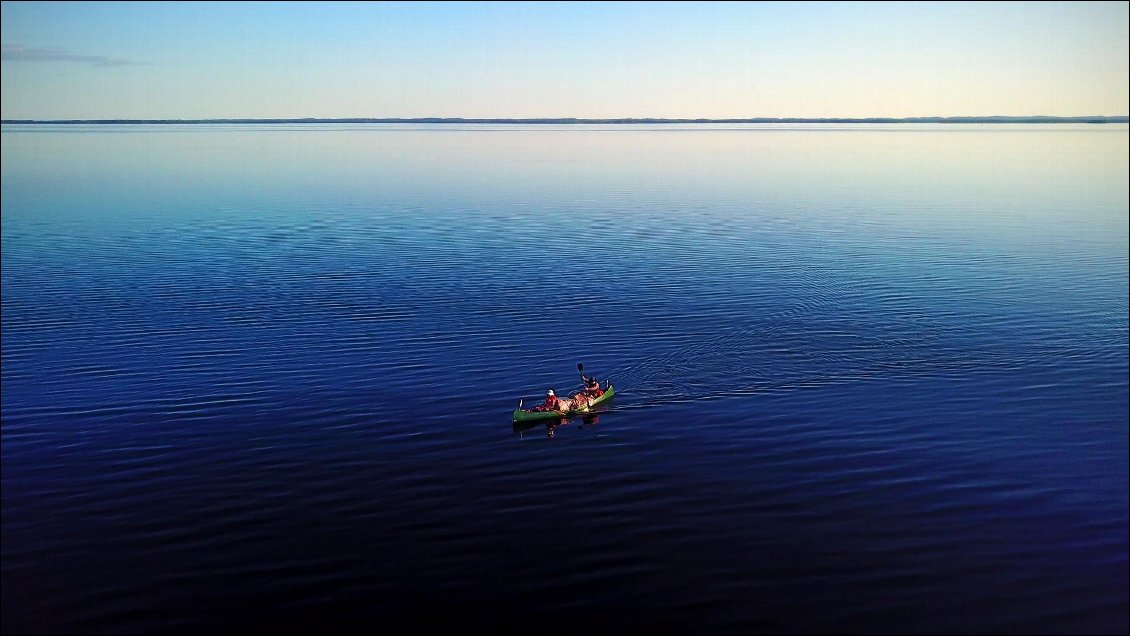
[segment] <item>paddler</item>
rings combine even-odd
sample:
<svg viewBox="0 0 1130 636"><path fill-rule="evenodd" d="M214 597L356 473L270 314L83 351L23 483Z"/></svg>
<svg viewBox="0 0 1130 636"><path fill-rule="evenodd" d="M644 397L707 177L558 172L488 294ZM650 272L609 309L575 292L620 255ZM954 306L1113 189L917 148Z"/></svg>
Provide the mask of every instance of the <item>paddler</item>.
<svg viewBox="0 0 1130 636"><path fill-rule="evenodd" d="M595 377L585 376L582 372L581 377L584 388L584 392L589 399L594 399L602 395L603 391L600 387L598 380Z"/></svg>
<svg viewBox="0 0 1130 636"><path fill-rule="evenodd" d="M558 410L558 399L552 389L547 390L544 406L546 410Z"/></svg>
<svg viewBox="0 0 1130 636"><path fill-rule="evenodd" d="M591 402L602 395L603 391L600 387L598 380L594 377L585 376L583 372L583 364L578 362L577 368L582 380L583 390L573 397L575 398L582 396Z"/></svg>

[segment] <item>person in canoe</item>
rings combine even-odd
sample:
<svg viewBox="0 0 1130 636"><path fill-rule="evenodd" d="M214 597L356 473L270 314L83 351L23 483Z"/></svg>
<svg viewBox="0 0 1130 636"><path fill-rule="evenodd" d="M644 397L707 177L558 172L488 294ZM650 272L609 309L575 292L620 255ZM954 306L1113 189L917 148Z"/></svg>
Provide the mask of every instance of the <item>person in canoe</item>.
<svg viewBox="0 0 1130 636"><path fill-rule="evenodd" d="M562 411L566 410L562 404L563 401L557 397L552 389L548 389L546 395L544 403L536 406L532 409L529 409L533 412Z"/></svg>
<svg viewBox="0 0 1130 636"><path fill-rule="evenodd" d="M569 398L561 398L557 396L552 389L548 389L544 403L533 408L531 411L536 412L556 411L565 412L586 408L590 405L591 400L584 391L580 392Z"/></svg>
<svg viewBox="0 0 1130 636"><path fill-rule="evenodd" d="M582 373L581 375L582 381L584 387L583 392L587 397L594 399L600 397L603 393L598 380L594 377L590 376L586 376Z"/></svg>
<svg viewBox="0 0 1130 636"><path fill-rule="evenodd" d="M578 406L591 406L591 402L600 397L603 393L598 380L593 376L586 376L583 372L583 365L578 363L578 371L581 377L583 388L580 392L574 394L570 399Z"/></svg>
<svg viewBox="0 0 1130 636"><path fill-rule="evenodd" d="M558 398L552 388L548 389L544 403L531 409L530 412L547 412L551 411L564 412L587 410L597 398L603 395L604 391L600 386L599 381L594 377L585 376L583 372L583 365L578 363L577 367L582 379L583 389L568 398Z"/></svg>

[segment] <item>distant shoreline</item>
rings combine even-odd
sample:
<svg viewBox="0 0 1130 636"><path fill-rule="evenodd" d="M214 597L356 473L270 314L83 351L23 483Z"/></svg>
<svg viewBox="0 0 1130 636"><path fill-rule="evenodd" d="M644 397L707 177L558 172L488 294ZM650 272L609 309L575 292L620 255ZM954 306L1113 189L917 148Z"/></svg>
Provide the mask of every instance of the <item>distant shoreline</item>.
<svg viewBox="0 0 1130 636"><path fill-rule="evenodd" d="M271 119L237 118L221 119L105 119L83 120L76 119L48 120L4 119L0 124L40 124L80 125L125 124L141 125L148 124L598 124L849 124L926 124L930 123L945 124L1033 124L1076 123L1100 124L1113 123L1130 123L1129 116L1094 116L1072 117L1037 116L1016 117L1010 116L985 116L981 117L919 117L897 118L750 118L716 119L617 118L609 119L555 118L297 118Z"/></svg>

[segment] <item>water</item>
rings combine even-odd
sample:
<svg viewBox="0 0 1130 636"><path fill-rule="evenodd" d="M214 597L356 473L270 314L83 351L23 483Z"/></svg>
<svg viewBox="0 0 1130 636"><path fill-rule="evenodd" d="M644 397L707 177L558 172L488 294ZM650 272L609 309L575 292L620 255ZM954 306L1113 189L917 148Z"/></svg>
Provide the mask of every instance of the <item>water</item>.
<svg viewBox="0 0 1130 636"><path fill-rule="evenodd" d="M2 631L123 633L221 627L331 629L352 626L545 631L591 629L757 633L844 632L1126 633L1128 626L1128 134L1126 126L347 126L5 126L2 135ZM514 428L509 417L518 400L579 388L576 363L617 387L613 405L596 419Z"/></svg>

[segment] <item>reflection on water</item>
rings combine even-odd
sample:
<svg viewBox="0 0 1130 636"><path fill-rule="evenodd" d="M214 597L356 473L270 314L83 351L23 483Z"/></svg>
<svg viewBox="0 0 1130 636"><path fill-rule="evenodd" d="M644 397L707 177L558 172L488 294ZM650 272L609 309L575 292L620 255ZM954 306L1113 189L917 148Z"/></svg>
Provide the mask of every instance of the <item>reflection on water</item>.
<svg viewBox="0 0 1130 636"><path fill-rule="evenodd" d="M555 437L556 430L571 423L577 423L577 428L581 430L594 427L600 422L600 413L610 409L611 405L596 407L600 411L546 420L514 422L512 426L514 433L520 437L524 438L528 432L544 430L547 437L551 439Z"/></svg>
<svg viewBox="0 0 1130 636"><path fill-rule="evenodd" d="M274 126L4 127L2 137L2 295L3 631L137 632L229 626L334 628L360 622L497 631L553 621L563 629L644 628L693 632L1127 632L1128 147L1126 126ZM575 384L578 359L616 385L616 401L591 415L507 426L516 401Z"/></svg>

